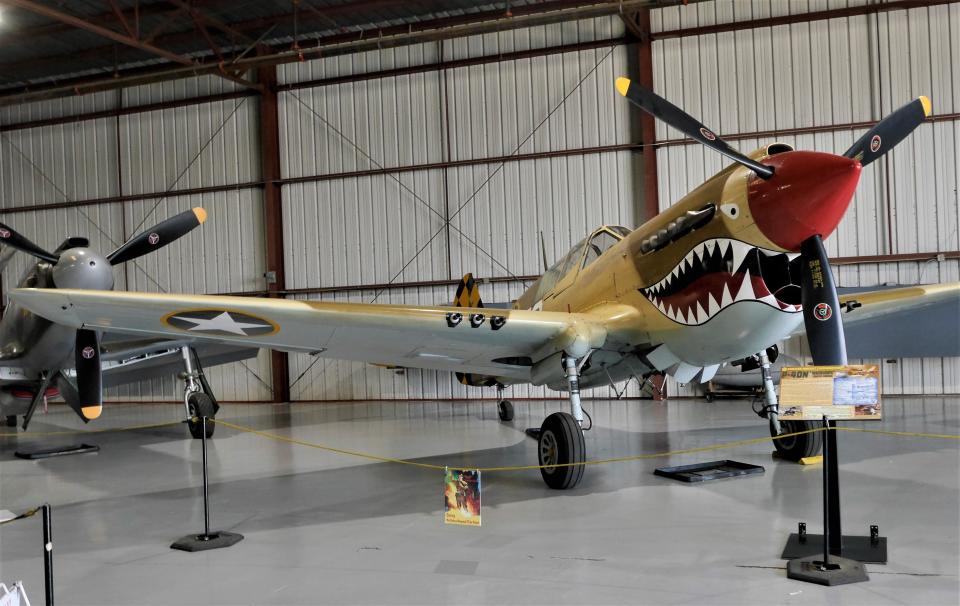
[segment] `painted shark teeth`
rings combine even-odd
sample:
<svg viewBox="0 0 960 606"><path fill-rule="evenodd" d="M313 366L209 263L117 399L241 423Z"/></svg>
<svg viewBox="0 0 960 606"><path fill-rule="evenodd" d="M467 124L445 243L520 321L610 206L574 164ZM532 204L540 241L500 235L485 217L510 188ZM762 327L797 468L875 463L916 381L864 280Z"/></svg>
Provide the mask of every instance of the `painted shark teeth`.
<svg viewBox="0 0 960 606"><path fill-rule="evenodd" d="M767 264L778 263L776 257L785 256L787 264L798 257L797 253L785 253L763 249L732 238L715 238L699 243L684 256L662 279L650 286L639 290L661 313L676 322L689 325L703 324L727 307L741 301L757 301L788 313L798 313L802 306L782 301L768 291L769 286L761 280L754 289L754 275L759 277L761 270L766 272ZM695 281L710 273L718 273L727 275L721 289L714 281L713 291L709 291L690 302L690 297L671 300L671 296L682 292Z"/></svg>

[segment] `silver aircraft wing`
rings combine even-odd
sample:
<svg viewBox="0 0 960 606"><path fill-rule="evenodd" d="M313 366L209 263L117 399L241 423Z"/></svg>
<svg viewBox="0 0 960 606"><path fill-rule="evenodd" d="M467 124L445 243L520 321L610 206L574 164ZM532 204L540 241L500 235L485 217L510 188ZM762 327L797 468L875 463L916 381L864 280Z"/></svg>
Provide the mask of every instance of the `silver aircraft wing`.
<svg viewBox="0 0 960 606"><path fill-rule="evenodd" d="M606 338L606 328L592 316L574 313L453 307L364 304L258 298L52 289L20 289L10 292L10 297L34 313L60 324L129 334L309 353L326 357L387 365L483 374L519 380L529 378L530 366L516 364L518 358L540 360L558 351L584 351L602 346Z"/></svg>
<svg viewBox="0 0 960 606"><path fill-rule="evenodd" d="M840 300L848 357L853 358L899 358L960 356L960 281L942 284L922 285L840 293ZM804 333L801 327L797 333Z"/></svg>

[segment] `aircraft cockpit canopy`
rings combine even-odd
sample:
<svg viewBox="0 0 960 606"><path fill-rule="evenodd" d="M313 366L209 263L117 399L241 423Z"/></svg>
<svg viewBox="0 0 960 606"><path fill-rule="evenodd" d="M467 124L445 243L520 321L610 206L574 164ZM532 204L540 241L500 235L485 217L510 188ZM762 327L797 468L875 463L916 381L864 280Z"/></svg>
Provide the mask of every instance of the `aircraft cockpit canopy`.
<svg viewBox="0 0 960 606"><path fill-rule="evenodd" d="M598 228L591 235L574 245L568 253L550 267L544 274L540 281L537 298L541 298L550 292L562 278L572 272L576 273L581 269L586 267L629 234L631 230L622 226L611 225Z"/></svg>

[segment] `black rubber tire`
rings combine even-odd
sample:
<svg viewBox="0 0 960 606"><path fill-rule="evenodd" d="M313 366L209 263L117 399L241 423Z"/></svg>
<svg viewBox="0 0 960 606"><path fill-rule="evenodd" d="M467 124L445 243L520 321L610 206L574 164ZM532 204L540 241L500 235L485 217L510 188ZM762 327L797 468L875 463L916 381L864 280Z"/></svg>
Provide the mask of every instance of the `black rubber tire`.
<svg viewBox="0 0 960 606"><path fill-rule="evenodd" d="M498 415L500 420L504 422L508 422L514 420L514 409L511 401L503 400L498 403Z"/></svg>
<svg viewBox="0 0 960 606"><path fill-rule="evenodd" d="M705 398L706 402L711 403L715 400L715 397L713 393L709 392L705 393Z"/></svg>
<svg viewBox="0 0 960 606"><path fill-rule="evenodd" d="M583 432L579 424L570 414L563 412L556 412L547 417L542 424L538 442L538 460L540 465L580 463L585 462L585 444ZM584 471L584 465L570 465L562 467L541 467L541 474L545 483L551 488L561 490L571 489L578 485L582 478Z"/></svg>
<svg viewBox="0 0 960 606"><path fill-rule="evenodd" d="M784 439L772 440L781 459L797 462L802 458L820 455L823 439L823 432L816 432ZM780 423L781 427L781 433L785 434L817 428L820 424L807 421L785 421ZM775 436L772 421L770 427L771 436Z"/></svg>
<svg viewBox="0 0 960 606"><path fill-rule="evenodd" d="M206 394L198 392L190 395L188 399L188 405L191 418L188 422L188 425L191 435L195 439L203 439L203 424L199 418L205 416L209 419L206 425L206 437L210 439L213 435L215 427L215 423L209 421L215 417L215 407L210 397ZM197 421L193 421L192 418L197 418Z"/></svg>
<svg viewBox="0 0 960 606"><path fill-rule="evenodd" d="M5 427L17 427L17 415L7 415L5 418Z"/></svg>

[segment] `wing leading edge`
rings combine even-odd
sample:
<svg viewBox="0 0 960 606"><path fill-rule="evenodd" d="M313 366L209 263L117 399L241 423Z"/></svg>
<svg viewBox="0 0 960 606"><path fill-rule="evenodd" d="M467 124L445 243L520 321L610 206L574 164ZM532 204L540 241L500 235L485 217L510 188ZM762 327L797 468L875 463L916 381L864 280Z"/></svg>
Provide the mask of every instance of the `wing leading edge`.
<svg viewBox="0 0 960 606"><path fill-rule="evenodd" d="M574 313L326 302L240 297L183 295L54 289L20 289L10 292L10 298L39 315L60 324L145 336L156 336L308 353L332 358L417 368L479 373L521 381L529 379L529 366L517 360L540 360L560 350L581 355L590 349L602 347L607 335L602 324L589 316Z"/></svg>

